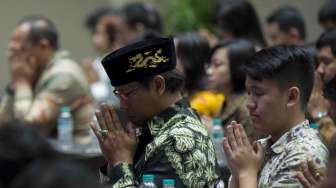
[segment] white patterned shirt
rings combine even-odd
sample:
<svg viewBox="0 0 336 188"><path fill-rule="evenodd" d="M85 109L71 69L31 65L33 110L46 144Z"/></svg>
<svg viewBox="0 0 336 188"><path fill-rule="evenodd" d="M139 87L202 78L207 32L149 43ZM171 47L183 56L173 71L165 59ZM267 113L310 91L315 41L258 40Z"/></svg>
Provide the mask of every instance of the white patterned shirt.
<svg viewBox="0 0 336 188"><path fill-rule="evenodd" d="M309 127L309 122L306 120L291 129L279 138L276 142L272 144L270 136L264 139L259 140L263 147L264 155L264 159L262 169L259 173L258 178L258 188L299 188L302 187L298 179L293 176L297 170L300 163L302 161L312 158L318 166L325 167L327 163L328 154L328 149L323 143L317 131Z"/></svg>

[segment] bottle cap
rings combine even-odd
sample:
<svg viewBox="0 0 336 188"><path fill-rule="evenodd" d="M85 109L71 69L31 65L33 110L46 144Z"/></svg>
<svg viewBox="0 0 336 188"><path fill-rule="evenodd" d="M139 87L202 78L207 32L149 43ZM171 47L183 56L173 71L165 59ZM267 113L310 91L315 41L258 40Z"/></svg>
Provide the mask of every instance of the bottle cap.
<svg viewBox="0 0 336 188"><path fill-rule="evenodd" d="M143 177L143 181L153 181L154 179L154 175L148 174L144 174Z"/></svg>
<svg viewBox="0 0 336 188"><path fill-rule="evenodd" d="M222 122L220 118L213 118L212 120L212 124L215 126L219 125L220 127Z"/></svg>
<svg viewBox="0 0 336 188"><path fill-rule="evenodd" d="M164 179L163 181L163 185L174 186L175 184L175 180L173 179Z"/></svg>
<svg viewBox="0 0 336 188"><path fill-rule="evenodd" d="M61 107L61 112L70 112L71 110L69 106L65 106Z"/></svg>

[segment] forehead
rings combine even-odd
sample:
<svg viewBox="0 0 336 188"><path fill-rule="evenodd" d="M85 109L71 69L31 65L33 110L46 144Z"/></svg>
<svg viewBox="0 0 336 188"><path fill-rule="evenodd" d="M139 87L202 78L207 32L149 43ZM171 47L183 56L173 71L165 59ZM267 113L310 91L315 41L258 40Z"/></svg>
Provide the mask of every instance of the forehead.
<svg viewBox="0 0 336 188"><path fill-rule="evenodd" d="M18 25L17 25L13 33L13 35L22 36L28 36L30 28L30 25L27 23L23 23Z"/></svg>
<svg viewBox="0 0 336 188"><path fill-rule="evenodd" d="M251 88L268 89L278 89L277 84L272 80L267 79L257 80L250 78L252 77L247 76L245 83L245 84L247 88Z"/></svg>
<svg viewBox="0 0 336 188"><path fill-rule="evenodd" d="M224 59L222 58L227 58L228 52L227 48L223 47L219 48L213 53L212 58L214 59L219 58Z"/></svg>
<svg viewBox="0 0 336 188"><path fill-rule="evenodd" d="M327 58L331 59L334 58L330 47L328 46L324 46L326 47L322 47L318 52L318 58Z"/></svg>
<svg viewBox="0 0 336 188"><path fill-rule="evenodd" d="M277 33L275 32L280 32L279 26L278 23L274 22L270 22L272 23L268 23L266 28L268 32Z"/></svg>
<svg viewBox="0 0 336 188"><path fill-rule="evenodd" d="M117 15L107 15L109 16L105 16L99 20L98 24L100 24L104 26L110 24L116 26L121 24L122 23L122 19L121 16Z"/></svg>
<svg viewBox="0 0 336 188"><path fill-rule="evenodd" d="M125 90L134 88L138 86L140 84L137 82L133 82L119 86L115 87L116 90Z"/></svg>

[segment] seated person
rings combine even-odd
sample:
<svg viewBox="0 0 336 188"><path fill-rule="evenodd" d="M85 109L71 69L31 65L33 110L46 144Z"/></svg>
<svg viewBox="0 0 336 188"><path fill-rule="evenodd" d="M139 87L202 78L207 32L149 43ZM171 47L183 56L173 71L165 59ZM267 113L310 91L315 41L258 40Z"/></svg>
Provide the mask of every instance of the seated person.
<svg viewBox="0 0 336 188"><path fill-rule="evenodd" d="M223 142L224 148L232 174L230 187L250 188L257 187L263 188L280 187L303 187L295 175L301 161L304 161L310 158L320 167L325 167L328 159L328 150L321 140L317 131L309 127L309 123L305 116L306 107L312 90L314 79L314 72L312 60L303 49L293 46L277 46L270 48L264 49L256 53L246 65L245 69L247 73L246 86L248 94L248 99L247 106L255 128L270 136L257 142L252 145L247 141L247 137L243 128L238 122L232 122L226 129L226 134Z"/></svg>
<svg viewBox="0 0 336 188"><path fill-rule="evenodd" d="M24 168L33 162L40 159L50 159L60 157L60 154L51 147L44 137L31 127L36 127L37 124L31 125L15 120L7 123L0 126L0 177L0 183L7 187L11 183L15 176L19 174Z"/></svg>
<svg viewBox="0 0 336 188"><path fill-rule="evenodd" d="M109 77L112 85L116 88L115 92L120 100L120 107L128 117L128 122L124 129L113 107L104 104L96 113L100 129L93 125L91 125L98 139L103 154L108 164L101 168L102 178L115 188L130 187L137 187L142 181L141 176L148 174L154 175L154 183L160 187L164 178L174 179L176 187L188 187L192 188L205 187L214 187L218 180L218 176L215 171L216 167L216 160L213 144L206 129L195 112L190 106L187 99L182 97L181 92L184 77L175 70L176 62L174 44L172 38L156 38L135 43L108 54L102 61L103 66Z"/></svg>
<svg viewBox="0 0 336 188"><path fill-rule="evenodd" d="M34 124L45 125L39 129L51 137L56 137L57 133L56 127L60 109L64 106L69 106L71 109L71 114L73 121L73 136L75 143L89 143L91 139L89 124L92 118L93 110L92 100L89 89L89 85L80 66L75 62L69 58L66 52L59 51L58 35L57 30L53 23L47 18L39 16L25 18L17 24L8 45L8 58L10 69L10 80L4 97L1 102L0 109L0 121L10 121L15 118Z"/></svg>
<svg viewBox="0 0 336 188"><path fill-rule="evenodd" d="M213 117L217 116L220 110L222 103L224 100L224 95L215 93L210 91L206 91L206 75L205 68L206 64L209 60L210 52L210 47L207 40L201 36L197 33L184 33L186 34L177 35L174 39L176 50L177 62L176 69L182 73L185 77L184 81L183 94L188 97L192 107L202 116Z"/></svg>
<svg viewBox="0 0 336 188"><path fill-rule="evenodd" d="M83 188L102 188L102 185L99 184L97 176L92 172L83 166L73 162L69 161L62 160L56 161L43 160L35 162L30 165L21 173L15 178L12 184L11 188L76 188L74 187Z"/></svg>
<svg viewBox="0 0 336 188"><path fill-rule="evenodd" d="M245 73L242 68L248 59L252 57L255 52L255 49L251 42L239 39L220 43L212 49L210 65L207 71L209 83L208 84L208 88L216 92L225 95L225 101L220 105L221 107L218 116L222 121L222 126L224 127L234 120L241 122L245 129L250 140L253 141L259 138L260 134L253 127L246 106L247 100L245 86Z"/></svg>

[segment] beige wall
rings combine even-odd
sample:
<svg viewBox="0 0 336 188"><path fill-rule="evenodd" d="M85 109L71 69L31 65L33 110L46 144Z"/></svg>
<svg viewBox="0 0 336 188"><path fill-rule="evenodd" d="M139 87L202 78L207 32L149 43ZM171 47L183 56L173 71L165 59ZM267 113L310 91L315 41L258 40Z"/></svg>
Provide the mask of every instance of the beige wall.
<svg viewBox="0 0 336 188"><path fill-rule="evenodd" d="M7 43L11 33L16 23L25 16L36 14L41 14L46 16L53 20L59 30L61 41L61 47L70 51L75 60L80 61L85 57L95 55L91 46L89 32L82 26L83 17L88 11L97 6L111 4L115 6L120 6L127 1L125 0L0 0L0 21L1 25L0 40L0 90L2 90L8 81L8 68L5 55ZM320 6L326 0L251 0L256 7L261 21L264 22L266 16L273 10L280 5L285 4L291 4L297 6L303 13L308 24L308 37L309 41L315 40L322 30L318 25L317 20L317 12ZM150 0L159 4L160 1Z"/></svg>

